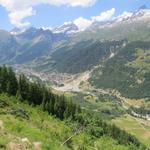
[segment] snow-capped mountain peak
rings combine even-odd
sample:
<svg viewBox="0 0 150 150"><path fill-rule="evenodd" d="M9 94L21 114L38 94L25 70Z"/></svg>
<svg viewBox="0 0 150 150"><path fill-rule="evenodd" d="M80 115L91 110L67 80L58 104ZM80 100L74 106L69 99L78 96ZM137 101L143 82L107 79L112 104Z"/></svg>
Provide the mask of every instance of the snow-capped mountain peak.
<svg viewBox="0 0 150 150"><path fill-rule="evenodd" d="M59 33L70 34L78 31L78 27L73 23L71 22L67 22L65 23L61 26L58 27L53 30L53 33Z"/></svg>
<svg viewBox="0 0 150 150"><path fill-rule="evenodd" d="M131 21L143 18L144 17L150 17L150 9L149 9L144 5L140 7L139 8L137 11L133 12L125 12L117 17L115 18L115 22L130 21Z"/></svg>
<svg viewBox="0 0 150 150"><path fill-rule="evenodd" d="M143 6L139 7L140 8L135 11L128 12L126 11L124 12L120 15L111 19L111 20L103 22L93 22L89 29L91 30L94 29L94 30L97 29L101 29L106 27L110 27L122 24L123 23L131 23L135 21L145 20L146 21L150 20L150 9L145 6L144 4Z"/></svg>
<svg viewBox="0 0 150 150"><path fill-rule="evenodd" d="M116 22L125 21L131 18L129 17L132 17L133 13L131 12L123 12L123 14L119 15L121 16L116 17Z"/></svg>

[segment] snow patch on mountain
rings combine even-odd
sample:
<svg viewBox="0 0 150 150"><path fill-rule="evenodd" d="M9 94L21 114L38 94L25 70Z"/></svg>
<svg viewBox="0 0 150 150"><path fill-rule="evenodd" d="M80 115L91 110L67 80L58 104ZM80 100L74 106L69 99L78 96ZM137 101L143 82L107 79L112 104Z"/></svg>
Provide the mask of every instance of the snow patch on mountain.
<svg viewBox="0 0 150 150"><path fill-rule="evenodd" d="M94 22L91 26L90 28L92 28L90 29L94 28L92 27L101 29L107 27L111 27L115 25L117 25L123 23L129 23L140 20L146 20L146 21L150 19L150 9L149 9L145 6L140 7L137 11L133 12L124 12L120 15L116 17L115 16L112 20L104 22Z"/></svg>
<svg viewBox="0 0 150 150"><path fill-rule="evenodd" d="M61 33L65 34L69 34L74 33L78 31L78 28L74 23L70 22L66 22L61 26L55 28L55 30L54 28L52 32L56 34Z"/></svg>

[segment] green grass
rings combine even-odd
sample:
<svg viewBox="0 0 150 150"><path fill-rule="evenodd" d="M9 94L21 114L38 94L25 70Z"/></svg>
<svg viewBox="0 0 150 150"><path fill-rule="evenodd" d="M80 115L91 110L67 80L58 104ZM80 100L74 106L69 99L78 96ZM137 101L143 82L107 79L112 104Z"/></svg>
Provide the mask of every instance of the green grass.
<svg viewBox="0 0 150 150"><path fill-rule="evenodd" d="M107 149L108 150L128 150L128 148L120 145L117 145L115 141L108 137L103 137L105 138L100 139L95 142L95 147L100 150L102 149L103 150Z"/></svg>
<svg viewBox="0 0 150 150"><path fill-rule="evenodd" d="M130 133L138 138L141 142L149 147L150 147L150 121L146 121L141 119L137 119L129 115L125 115L123 116L113 120L113 124L114 123L119 127L125 130L129 133Z"/></svg>
<svg viewBox="0 0 150 150"><path fill-rule="evenodd" d="M120 105L120 100L116 97L106 94L101 94L97 92L93 92L93 93L86 94L82 93L75 93L69 96L73 99L73 102L81 105L81 107L93 113L93 112L96 113L104 119L108 119L112 118L117 117L125 113L125 109Z"/></svg>
<svg viewBox="0 0 150 150"><path fill-rule="evenodd" d="M128 63L128 65L132 67L136 68L140 69L138 68L143 69L149 71L150 69L150 50L145 50L145 51L142 49L137 49L135 55L136 59L133 61Z"/></svg>
<svg viewBox="0 0 150 150"><path fill-rule="evenodd" d="M41 111L39 107L35 108L31 107L26 104L16 103L16 100L12 97L8 98L6 95L2 95L0 98L1 99L5 100L9 105L9 108L5 108L1 109L0 112L5 112L6 114L2 115L0 115L0 120L2 120L5 128L5 132L9 133L11 136L16 138L17 140L17 137L22 138L28 138L31 143L34 142L39 141L43 143L43 145L47 145L48 148L54 147L60 145L61 141L64 141L71 133L72 135L71 128L66 126L65 123L66 122L60 121L58 120L44 112ZM7 113L10 111L16 110L18 109L24 109L28 113L30 117L29 120L23 119L22 117L18 116L18 117L14 115L8 114ZM13 140L10 138L5 137L7 141ZM0 137L1 141L3 142L1 138ZM10 110L8 111L7 111L8 109Z"/></svg>

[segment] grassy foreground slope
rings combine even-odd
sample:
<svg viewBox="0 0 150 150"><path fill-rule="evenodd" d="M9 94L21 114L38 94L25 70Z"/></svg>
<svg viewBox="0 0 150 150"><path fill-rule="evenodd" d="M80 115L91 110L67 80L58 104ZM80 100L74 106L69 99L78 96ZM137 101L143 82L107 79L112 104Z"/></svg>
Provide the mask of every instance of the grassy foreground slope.
<svg viewBox="0 0 150 150"><path fill-rule="evenodd" d="M5 95L0 95L0 108L1 106L0 113L1 126L0 139L0 147L4 149L8 147L8 150L13 144L13 147L19 147L33 149L35 148L35 143L38 143L38 146L43 149L49 149L54 148L52 149L58 148L61 142L64 139L70 134L71 134L71 129L65 125L65 123L56 119L55 119L46 113L41 111L38 107L34 108L26 104L20 103L17 101L15 97L9 97ZM60 149L64 149L63 147Z"/></svg>
<svg viewBox="0 0 150 150"><path fill-rule="evenodd" d="M5 94L1 94L0 97L0 149L19 150L23 149L34 150L40 150L38 149L47 150L70 150L68 149L85 150L99 149L106 150L133 150L136 148L133 146L127 146L118 144L118 142L109 136L102 136L101 138L97 138L93 136L86 130L81 131L75 135L75 133L79 127L76 123L69 123L66 121L61 121L51 116L47 113L42 111L42 110L39 106L35 107L30 106L27 104L19 102L15 97L11 97ZM62 145L64 141L66 141L69 137L73 137L69 141Z"/></svg>

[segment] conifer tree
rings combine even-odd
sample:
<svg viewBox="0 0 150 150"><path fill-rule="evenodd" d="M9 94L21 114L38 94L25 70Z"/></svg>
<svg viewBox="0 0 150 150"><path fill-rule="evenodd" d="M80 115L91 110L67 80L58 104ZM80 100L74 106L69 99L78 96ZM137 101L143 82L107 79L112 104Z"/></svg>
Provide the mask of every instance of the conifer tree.
<svg viewBox="0 0 150 150"><path fill-rule="evenodd" d="M16 96L18 100L23 101L23 99L21 95L20 90L17 90Z"/></svg>
<svg viewBox="0 0 150 150"><path fill-rule="evenodd" d="M20 75L19 78L19 83L18 87L19 85L19 89L22 99L23 100L27 100L29 96L29 85L27 80L25 76L24 75Z"/></svg>
<svg viewBox="0 0 150 150"><path fill-rule="evenodd" d="M7 92L12 95L16 95L18 87L18 82L14 72L13 72L12 68L9 67L8 70L8 74L7 87Z"/></svg>
<svg viewBox="0 0 150 150"><path fill-rule="evenodd" d="M7 92L7 86L8 78L8 74L7 67L4 65L1 70L1 86L2 92Z"/></svg>

